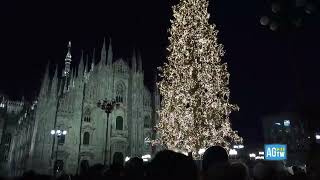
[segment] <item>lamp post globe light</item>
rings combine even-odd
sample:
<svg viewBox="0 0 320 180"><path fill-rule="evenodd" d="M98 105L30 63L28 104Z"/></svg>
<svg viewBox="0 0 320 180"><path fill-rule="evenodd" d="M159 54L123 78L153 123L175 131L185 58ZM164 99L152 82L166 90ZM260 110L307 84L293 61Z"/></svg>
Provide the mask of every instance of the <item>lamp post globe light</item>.
<svg viewBox="0 0 320 180"><path fill-rule="evenodd" d="M61 170L62 170L62 167L61 167L57 164L58 160L58 149L59 145L60 141L59 143L59 138L64 138L67 134L67 130L63 130L57 129L59 130L51 130L50 133L53 137L57 139L56 142L57 142L56 147L55 161L53 171L54 176L56 176L57 173ZM63 142L64 144L64 139Z"/></svg>
<svg viewBox="0 0 320 180"><path fill-rule="evenodd" d="M116 101L114 100L110 100L104 99L106 100L99 100L97 104L98 107L104 111L107 115L107 122L106 132L105 145L104 162L104 166L106 165L107 155L107 147L109 134L108 130L109 124L109 116L112 111L113 110L116 103ZM109 151L109 164L111 164L111 145Z"/></svg>

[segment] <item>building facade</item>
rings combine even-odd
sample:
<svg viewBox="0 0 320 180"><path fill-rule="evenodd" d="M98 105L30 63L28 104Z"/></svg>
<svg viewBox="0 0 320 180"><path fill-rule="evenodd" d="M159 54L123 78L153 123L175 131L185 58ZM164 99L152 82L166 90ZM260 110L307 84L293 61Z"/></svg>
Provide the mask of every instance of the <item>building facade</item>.
<svg viewBox="0 0 320 180"><path fill-rule="evenodd" d="M158 91L150 91L144 84L144 75L140 53L133 52L132 59L128 62L121 58L113 59L111 40L107 51L105 41L101 51L101 57L97 60L93 57L89 66L89 59L83 55L77 68L72 68L71 43L69 42L64 68L60 77L57 67L51 79L48 64L41 86L37 102L33 104L32 109L16 128L16 134L11 152L10 165L13 175L19 175L26 170L32 170L42 174L52 174L59 169L72 174L79 173L87 167L96 164L109 164L115 161L124 161L125 157L141 156L147 154L152 154L153 150L150 141L154 136L153 127L157 120L156 111L159 107L160 99ZM96 104L101 100L115 100L115 105L110 114L107 123L107 114Z"/></svg>
<svg viewBox="0 0 320 180"><path fill-rule="evenodd" d="M0 176L8 175L10 172L10 165L11 151L13 148L14 136L15 138L17 124L19 123L19 120L24 112L27 105L27 104L23 99L18 101L14 101L10 100L9 99L6 95L0 94Z"/></svg>

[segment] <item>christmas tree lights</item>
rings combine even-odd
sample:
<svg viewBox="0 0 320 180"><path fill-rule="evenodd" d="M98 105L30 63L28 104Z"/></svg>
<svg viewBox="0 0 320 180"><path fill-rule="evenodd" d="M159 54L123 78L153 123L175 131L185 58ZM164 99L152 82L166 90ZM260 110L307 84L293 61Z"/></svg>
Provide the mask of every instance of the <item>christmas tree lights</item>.
<svg viewBox="0 0 320 180"><path fill-rule="evenodd" d="M217 31L214 25L209 24L208 4L208 0L180 0L179 4L173 7L173 14L174 18L171 29L169 31L171 36L169 38L170 44L168 48L169 53L168 60L160 70L160 74L161 80L158 85L162 99L159 113L160 117L160 121L156 126L158 137L154 142L163 144L169 149L181 152L192 152L195 156L199 150L214 145L220 145L228 149L230 144L242 142L242 138L237 135L237 132L232 130L229 118L230 113L239 109L238 106L229 103L230 92L228 87L229 81L229 74L227 70L227 64L222 62L221 58L224 54L223 46L217 42Z"/></svg>

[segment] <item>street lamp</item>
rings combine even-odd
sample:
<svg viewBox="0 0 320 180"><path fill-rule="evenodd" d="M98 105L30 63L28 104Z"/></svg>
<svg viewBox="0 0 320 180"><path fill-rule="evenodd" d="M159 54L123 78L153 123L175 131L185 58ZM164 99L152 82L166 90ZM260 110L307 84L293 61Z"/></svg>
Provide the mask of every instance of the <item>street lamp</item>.
<svg viewBox="0 0 320 180"><path fill-rule="evenodd" d="M105 148L104 165L105 167L106 163L107 151L108 135L109 134L108 132L109 116L113 109L116 103L115 100L112 100L110 101L106 99L104 100L102 100L98 101L97 105L100 109L104 110L107 115L107 122L106 133ZM110 147L110 155L109 160L111 161L111 144ZM111 162L109 163L111 164Z"/></svg>
<svg viewBox="0 0 320 180"><path fill-rule="evenodd" d="M54 163L55 165L53 169L53 171L54 177L59 170L59 168L58 166L56 171L55 168L56 164L57 166L58 155L59 139L59 138L63 137L67 135L67 131L66 130L62 130L58 129L59 130L51 130L50 133L53 137L54 135L54 139L56 136L57 142L56 148L55 163Z"/></svg>

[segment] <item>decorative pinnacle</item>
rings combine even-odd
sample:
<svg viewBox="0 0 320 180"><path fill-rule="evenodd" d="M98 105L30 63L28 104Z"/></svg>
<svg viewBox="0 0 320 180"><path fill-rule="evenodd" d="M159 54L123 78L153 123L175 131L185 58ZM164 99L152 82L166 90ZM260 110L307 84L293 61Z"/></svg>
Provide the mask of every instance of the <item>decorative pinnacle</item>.
<svg viewBox="0 0 320 180"><path fill-rule="evenodd" d="M70 71L70 65L72 60L71 57L72 59L71 52L71 41L69 41L68 46L68 52L65 59L65 68L63 74L63 76L68 76Z"/></svg>
<svg viewBox="0 0 320 180"><path fill-rule="evenodd" d="M70 63L71 61L72 56L71 55L71 41L69 41L68 46L68 52L65 59L66 62Z"/></svg>

